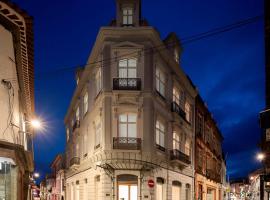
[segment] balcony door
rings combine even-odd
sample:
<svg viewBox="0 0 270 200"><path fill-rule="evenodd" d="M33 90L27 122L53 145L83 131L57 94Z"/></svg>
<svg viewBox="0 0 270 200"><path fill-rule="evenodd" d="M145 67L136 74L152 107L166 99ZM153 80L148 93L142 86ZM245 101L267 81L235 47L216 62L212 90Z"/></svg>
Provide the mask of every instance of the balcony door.
<svg viewBox="0 0 270 200"><path fill-rule="evenodd" d="M138 198L138 180L137 176L131 175L120 175L117 177L118 189L118 200L137 200Z"/></svg>
<svg viewBox="0 0 270 200"><path fill-rule="evenodd" d="M137 114L133 113L125 113L119 115L119 131L118 135L121 140L121 143L136 143L137 135Z"/></svg>

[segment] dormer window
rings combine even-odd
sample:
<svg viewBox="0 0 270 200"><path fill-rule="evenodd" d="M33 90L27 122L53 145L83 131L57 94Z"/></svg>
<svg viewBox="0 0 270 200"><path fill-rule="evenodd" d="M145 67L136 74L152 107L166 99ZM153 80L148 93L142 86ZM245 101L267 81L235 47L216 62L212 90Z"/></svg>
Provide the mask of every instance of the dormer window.
<svg viewBox="0 0 270 200"><path fill-rule="evenodd" d="M131 8L123 8L123 25L133 25L133 9Z"/></svg>

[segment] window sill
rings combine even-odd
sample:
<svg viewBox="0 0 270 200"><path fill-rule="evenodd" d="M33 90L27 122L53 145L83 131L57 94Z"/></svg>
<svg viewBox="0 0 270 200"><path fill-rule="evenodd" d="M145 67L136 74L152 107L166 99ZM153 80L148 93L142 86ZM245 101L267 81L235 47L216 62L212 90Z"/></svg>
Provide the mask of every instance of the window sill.
<svg viewBox="0 0 270 200"><path fill-rule="evenodd" d="M165 147L162 146L158 144L156 144L156 148L160 151L164 153L166 152L166 151Z"/></svg>

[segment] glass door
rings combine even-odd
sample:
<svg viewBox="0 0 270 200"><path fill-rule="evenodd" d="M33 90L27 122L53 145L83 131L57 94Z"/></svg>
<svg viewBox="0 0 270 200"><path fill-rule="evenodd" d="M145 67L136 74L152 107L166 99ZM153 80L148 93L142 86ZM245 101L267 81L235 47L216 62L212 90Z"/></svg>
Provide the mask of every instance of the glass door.
<svg viewBox="0 0 270 200"><path fill-rule="evenodd" d="M137 200L137 185L131 185L125 184L127 185L123 184L124 185L120 184L118 186L118 200Z"/></svg>

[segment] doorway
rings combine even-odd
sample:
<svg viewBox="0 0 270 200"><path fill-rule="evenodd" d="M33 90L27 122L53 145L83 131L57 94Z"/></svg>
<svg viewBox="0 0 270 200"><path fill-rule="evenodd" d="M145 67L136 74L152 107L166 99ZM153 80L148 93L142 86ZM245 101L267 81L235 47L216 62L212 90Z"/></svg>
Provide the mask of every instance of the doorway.
<svg viewBox="0 0 270 200"><path fill-rule="evenodd" d="M118 200L137 200L138 198L138 180L137 176L133 175L121 175L117 176L117 182L118 196Z"/></svg>

